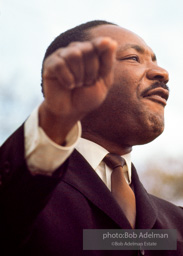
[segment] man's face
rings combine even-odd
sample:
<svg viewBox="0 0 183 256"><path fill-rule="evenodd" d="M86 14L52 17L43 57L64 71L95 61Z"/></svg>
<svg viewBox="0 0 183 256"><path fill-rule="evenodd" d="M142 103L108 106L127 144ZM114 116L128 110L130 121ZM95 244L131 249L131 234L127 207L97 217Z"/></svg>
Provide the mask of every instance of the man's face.
<svg viewBox="0 0 183 256"><path fill-rule="evenodd" d="M114 81L113 86L102 106L91 114L95 119L95 124L91 129L102 136L122 144L132 146L134 145L148 143L162 133L164 126L164 109L168 95L168 90L165 84L168 82L168 72L157 65L156 57L152 51L140 37L129 31L114 25L101 25L90 30L90 34L92 38L100 36L110 37L117 41L118 45L114 67Z"/></svg>

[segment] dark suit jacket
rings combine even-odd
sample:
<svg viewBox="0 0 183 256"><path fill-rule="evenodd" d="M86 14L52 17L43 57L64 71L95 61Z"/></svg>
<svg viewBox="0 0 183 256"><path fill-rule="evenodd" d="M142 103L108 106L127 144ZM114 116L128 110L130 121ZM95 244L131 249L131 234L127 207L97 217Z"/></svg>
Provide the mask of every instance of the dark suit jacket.
<svg viewBox="0 0 183 256"><path fill-rule="evenodd" d="M55 172L52 177L40 176L42 175L32 176L28 171L24 157L24 148L23 125L9 138L1 148L0 155L0 179L1 177L0 193L0 255L37 256L70 256L74 255L78 256L83 255L93 256L124 255L183 255L183 210L163 200L148 194L139 180L135 168L132 167L132 177L137 205L137 219L136 228L141 229L177 229L178 235L177 250L175 251L137 251L86 251L82 249L83 243L83 229L130 229L129 223L108 189L81 155L75 150L68 160L60 167Z"/></svg>

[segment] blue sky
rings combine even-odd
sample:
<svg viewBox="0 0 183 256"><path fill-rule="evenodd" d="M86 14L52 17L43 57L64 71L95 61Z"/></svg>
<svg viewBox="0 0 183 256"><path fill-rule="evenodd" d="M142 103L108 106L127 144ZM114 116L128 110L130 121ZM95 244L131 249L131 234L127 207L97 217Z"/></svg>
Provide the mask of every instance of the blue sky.
<svg viewBox="0 0 183 256"><path fill-rule="evenodd" d="M111 1L105 0L96 1L80 0L77 1L73 0L34 0L30 1L18 0L1 0L0 5L0 29L1 33L0 48L0 66L1 70L0 77L0 144L4 141L6 137L20 125L31 112L42 100L40 85L40 78L42 58L47 47L52 40L59 34L67 29L86 21L96 19L104 19L116 23L133 31L141 36L153 50L157 56L159 65L167 69L170 74L170 80L169 84L171 93L165 115L166 125L165 132L153 142L144 146L138 146L134 148L133 156L136 161L156 155L157 157L168 156L182 157L183 151L183 137L182 133L183 127L183 83L182 79L183 69L183 17L182 13L183 7L183 2L180 0L154 0L150 1L144 0L115 0Z"/></svg>

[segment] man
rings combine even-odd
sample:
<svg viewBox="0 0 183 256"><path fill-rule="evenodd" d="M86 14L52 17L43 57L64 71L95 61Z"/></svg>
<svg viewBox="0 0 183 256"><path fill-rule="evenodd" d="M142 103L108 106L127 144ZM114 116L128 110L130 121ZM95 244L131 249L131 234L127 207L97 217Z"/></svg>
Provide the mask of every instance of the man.
<svg viewBox="0 0 183 256"><path fill-rule="evenodd" d="M44 100L38 109L34 111L22 127L17 130L2 146L0 168L2 178L0 199L1 205L0 227L3 255L132 255L183 255L183 213L182 209L147 193L140 182L135 169L131 164L130 155L133 146L150 142L162 133L164 128L164 110L168 97L168 75L167 71L158 66L155 55L142 39L132 32L111 23L103 21L92 21L77 27L58 36L48 48L43 63L42 80ZM152 251L148 250L126 251L83 250L83 229L130 229L132 228L141 229L177 229L177 251ZM112 156L123 157L124 166L115 166L115 171L107 159L108 153ZM115 189L123 183L126 195L121 198ZM125 175L117 176L118 186L113 175L119 168ZM82 138L80 138L81 130L80 120L82 125Z"/></svg>

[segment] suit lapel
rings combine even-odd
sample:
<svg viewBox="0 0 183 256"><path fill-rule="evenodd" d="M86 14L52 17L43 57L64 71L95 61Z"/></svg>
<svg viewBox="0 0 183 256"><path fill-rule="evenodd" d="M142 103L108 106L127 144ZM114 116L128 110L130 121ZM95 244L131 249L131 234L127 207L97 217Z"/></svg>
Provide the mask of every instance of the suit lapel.
<svg viewBox="0 0 183 256"><path fill-rule="evenodd" d="M132 164L132 177L134 189L136 197L137 213L137 215L136 228L141 229L151 229L154 225L156 221L157 217L157 211L156 207L153 202L149 196L147 192L140 181L138 176L136 170Z"/></svg>
<svg viewBox="0 0 183 256"><path fill-rule="evenodd" d="M78 151L74 150L74 151L70 158L68 168L64 175L62 180L75 188L79 191L89 200L106 214L114 221L118 224L120 228L127 229L132 229L126 217L123 213L118 205L112 196L111 193L103 182L95 172L89 164ZM138 176L134 166L132 166L132 177L137 207L137 219L136 228L141 229L151 229L155 223L157 217L156 208L153 202L150 198L147 192L141 183Z"/></svg>
<svg viewBox="0 0 183 256"><path fill-rule="evenodd" d="M82 155L75 150L71 156L69 162L68 168L63 177L62 180L75 188L79 191L89 200L106 214L122 228L125 229L129 229L131 228L129 223L125 216L116 202L112 196L111 193L103 182L91 167L88 163L82 156Z"/></svg>

